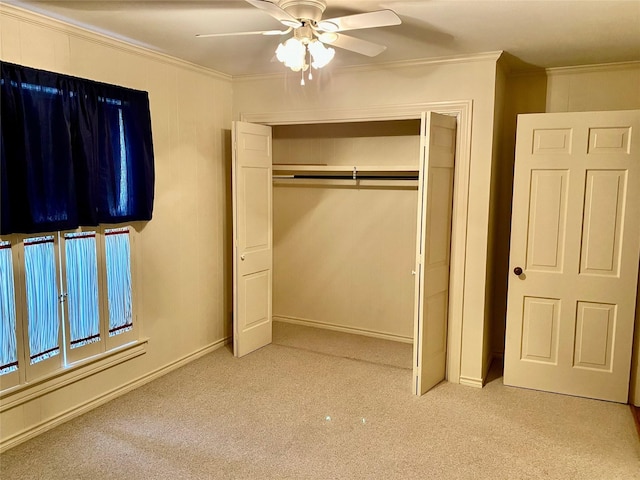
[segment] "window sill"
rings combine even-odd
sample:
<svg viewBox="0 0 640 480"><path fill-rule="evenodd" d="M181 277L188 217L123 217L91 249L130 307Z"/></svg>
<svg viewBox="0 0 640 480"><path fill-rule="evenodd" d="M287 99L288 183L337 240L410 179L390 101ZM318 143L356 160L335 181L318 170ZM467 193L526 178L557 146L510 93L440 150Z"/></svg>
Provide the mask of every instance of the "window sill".
<svg viewBox="0 0 640 480"><path fill-rule="evenodd" d="M76 362L64 368L36 380L0 391L0 412L2 412L76 382L146 353L148 338L144 338L130 343L104 353Z"/></svg>

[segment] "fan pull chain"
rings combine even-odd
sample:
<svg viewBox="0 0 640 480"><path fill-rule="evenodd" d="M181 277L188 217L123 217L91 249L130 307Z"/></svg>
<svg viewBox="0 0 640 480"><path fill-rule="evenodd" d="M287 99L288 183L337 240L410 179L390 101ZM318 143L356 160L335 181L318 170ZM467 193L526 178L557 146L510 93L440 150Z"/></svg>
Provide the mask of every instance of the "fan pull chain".
<svg viewBox="0 0 640 480"><path fill-rule="evenodd" d="M308 70L308 74L307 79L311 81L312 80L313 80L312 70L313 68L311 64L312 62L311 53L308 49L308 47L306 47L305 56L306 57L307 53L309 57L308 60L308 64L307 62L305 57L305 64L301 70L301 78L300 85L303 86L305 85L305 77L304 79L305 68L306 66Z"/></svg>

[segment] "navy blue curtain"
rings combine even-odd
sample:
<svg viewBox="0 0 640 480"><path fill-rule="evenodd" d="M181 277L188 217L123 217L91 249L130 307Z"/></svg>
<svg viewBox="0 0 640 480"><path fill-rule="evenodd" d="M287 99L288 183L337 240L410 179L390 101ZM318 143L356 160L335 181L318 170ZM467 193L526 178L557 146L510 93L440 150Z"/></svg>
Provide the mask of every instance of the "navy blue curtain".
<svg viewBox="0 0 640 480"><path fill-rule="evenodd" d="M35 69L0 61L0 106L1 110L0 163L0 234L19 233L34 233L70 229L80 226L150 220L152 216L154 193L154 161L148 93Z"/></svg>

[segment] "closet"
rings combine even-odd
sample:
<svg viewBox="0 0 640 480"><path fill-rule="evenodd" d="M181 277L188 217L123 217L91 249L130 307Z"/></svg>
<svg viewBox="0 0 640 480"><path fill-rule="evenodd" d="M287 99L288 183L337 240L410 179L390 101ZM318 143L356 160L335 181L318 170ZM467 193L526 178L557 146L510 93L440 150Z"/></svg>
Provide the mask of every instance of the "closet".
<svg viewBox="0 0 640 480"><path fill-rule="evenodd" d="M413 342L414 279L411 273L414 268L415 254L420 136L420 119L402 121L272 126L273 146L273 314L276 319L408 342Z"/></svg>
<svg viewBox="0 0 640 480"><path fill-rule="evenodd" d="M456 140L455 117L428 113L421 118L378 121L326 123L266 126L235 122L234 129L234 337L236 355L241 356L271 341L271 319L412 343L415 392L420 394L444 378L453 184L453 162Z"/></svg>

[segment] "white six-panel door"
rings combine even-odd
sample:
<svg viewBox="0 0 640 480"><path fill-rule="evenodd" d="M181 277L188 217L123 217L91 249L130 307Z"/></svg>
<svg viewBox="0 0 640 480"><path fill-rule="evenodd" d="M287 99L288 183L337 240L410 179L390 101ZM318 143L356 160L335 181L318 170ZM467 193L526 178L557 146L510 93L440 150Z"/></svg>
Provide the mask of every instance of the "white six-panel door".
<svg viewBox="0 0 640 480"><path fill-rule="evenodd" d="M504 374L504 384L627 403L636 298L640 244L640 111L519 115L518 120L511 234L510 263Z"/></svg>
<svg viewBox="0 0 640 480"><path fill-rule="evenodd" d="M451 116L427 112L422 115L421 147L416 262L415 306L414 313L414 365L415 393L420 396L445 378L449 287L451 224L453 200L454 163L456 139L456 118Z"/></svg>
<svg viewBox="0 0 640 480"><path fill-rule="evenodd" d="M233 323L234 355L240 357L272 342L272 170L271 127L241 122L234 122L232 131L233 151L232 179L233 187L233 221L234 241L233 248L234 318Z"/></svg>

